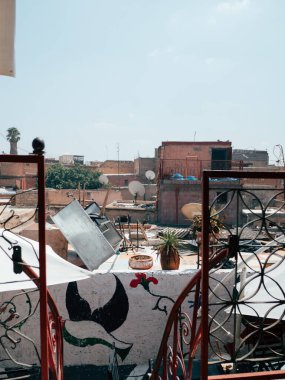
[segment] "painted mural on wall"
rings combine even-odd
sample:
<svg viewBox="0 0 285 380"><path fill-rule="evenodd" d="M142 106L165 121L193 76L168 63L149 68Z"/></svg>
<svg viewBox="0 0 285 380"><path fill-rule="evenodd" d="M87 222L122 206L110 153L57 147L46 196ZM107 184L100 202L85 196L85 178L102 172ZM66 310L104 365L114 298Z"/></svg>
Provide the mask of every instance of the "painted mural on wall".
<svg viewBox="0 0 285 380"><path fill-rule="evenodd" d="M158 279L157 278L152 276L148 277L147 277L146 273L137 273L136 272L135 277L137 277L130 282L130 286L134 288L138 287L138 285L140 285L152 296L157 298L157 300L152 310L158 310L163 312L167 315L168 315L168 311L167 306L164 301L168 300L169 301L170 301L172 305L175 301L170 297L169 296L156 294L151 291L150 286L151 283L155 285L159 284L158 283Z"/></svg>
<svg viewBox="0 0 285 380"><path fill-rule="evenodd" d="M50 290L64 321L64 360L66 366L87 364L98 365L106 365L109 359L110 349L114 342L120 359L126 364L140 364L147 363L150 358L156 357L166 322L174 302L181 291L191 278L194 272L184 272L178 275L171 275L160 272L140 272L130 271L125 273L97 273L89 279L62 285L52 286ZM35 342L36 347L39 347L38 320L38 292L31 291L30 300L17 297L11 300L11 295L7 293L2 293L0 299L0 321L10 327L14 325L20 334L25 333ZM15 357L22 362L38 363L37 356L33 353L34 348L26 339L22 339L20 349ZM185 305L188 310L193 307L193 296L189 293L189 298ZM15 308L11 307L12 304L6 301L15 302ZM31 316L25 321L27 315Z"/></svg>
<svg viewBox="0 0 285 380"><path fill-rule="evenodd" d="M126 342L116 338L114 332L122 326L126 322L129 311L129 302L126 290L118 277L113 274L116 284L115 290L109 301L103 307L92 309L89 302L80 295L78 288L78 284L74 282L69 283L66 290L66 308L68 313L69 319L65 321L63 329L63 336L66 342L74 346L81 347L101 345L111 348L115 344L116 350L122 361L126 358L133 345L133 342ZM130 281L129 286L134 289L141 285L147 293L156 299L152 309L160 311L168 315L168 308L172 306L174 301L171 297L155 293L150 287L151 284L155 286L159 281L156 277L148 276L144 273L135 273L135 278ZM91 325L89 331L89 336L80 336L80 332L88 330L87 324Z"/></svg>
<svg viewBox="0 0 285 380"><path fill-rule="evenodd" d="M66 308L70 319L65 321L63 329L63 336L66 341L72 345L80 347L99 345L103 345L110 348L115 344L116 350L121 359L124 360L133 346L131 342L125 342L116 338L113 332L119 328L126 321L129 310L129 301L124 287L117 276L113 275L115 279L116 283L115 291L110 300L103 306L92 310L88 301L80 296L76 282L72 282L68 284L66 292ZM90 336L84 337L80 336L80 331L86 331L87 324L91 325ZM93 336L94 330L96 336ZM78 325L81 324L82 328Z"/></svg>
<svg viewBox="0 0 285 380"><path fill-rule="evenodd" d="M1 362L6 364L18 364L19 360L18 357L19 353L24 349L29 352L29 356L23 362L24 365L29 366L33 364L39 365L40 361L40 356L39 351L33 339L29 335L29 329L25 328L29 319L33 317L38 310L39 302L33 302L30 294L38 292L33 290L34 291L22 291L11 296L2 301L0 305L0 352Z"/></svg>
<svg viewBox="0 0 285 380"><path fill-rule="evenodd" d="M169 294L169 289L165 287L165 278L162 282L161 276L152 276L147 273L137 273L125 275L124 286L120 279L114 273L109 276L110 282L115 282L115 286L113 292L108 301L104 303L102 307L96 307L96 296L90 300L91 287L86 294L86 298L89 294L89 301L82 295L78 282L72 282L67 285L65 299L65 305L68 316L65 320L63 330L63 336L66 342L73 346L80 348L91 346L104 346L111 349L114 343L118 354L122 361L126 359L135 346L138 351L138 339L142 339L142 332L139 327L146 320L156 321L157 324L162 323L161 334L170 311L175 301ZM159 311L160 317L150 316L154 311ZM135 334L125 334L129 329L130 325ZM193 307L192 303L189 299L189 309ZM86 290L86 286L82 286L82 291ZM131 296L131 305L128 301ZM136 319L134 319L134 311L136 314ZM138 329L134 328L136 322ZM93 283L93 287L99 286ZM98 287L98 296L100 291ZM100 353L96 351L97 356ZM159 341L155 342L156 346Z"/></svg>

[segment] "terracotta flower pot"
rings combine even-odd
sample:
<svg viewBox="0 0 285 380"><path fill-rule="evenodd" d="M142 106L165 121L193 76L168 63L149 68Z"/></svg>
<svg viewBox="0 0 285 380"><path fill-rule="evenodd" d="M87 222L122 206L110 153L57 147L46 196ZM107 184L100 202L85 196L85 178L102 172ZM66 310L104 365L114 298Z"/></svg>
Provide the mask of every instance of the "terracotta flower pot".
<svg viewBox="0 0 285 380"><path fill-rule="evenodd" d="M160 258L161 268L164 270L175 270L179 269L180 261L180 257L178 252L172 253L174 252L170 252L167 254L160 254Z"/></svg>
<svg viewBox="0 0 285 380"><path fill-rule="evenodd" d="M130 257L129 261L129 265L132 269L145 270L150 269L153 265L153 260L151 256L145 255L138 255Z"/></svg>

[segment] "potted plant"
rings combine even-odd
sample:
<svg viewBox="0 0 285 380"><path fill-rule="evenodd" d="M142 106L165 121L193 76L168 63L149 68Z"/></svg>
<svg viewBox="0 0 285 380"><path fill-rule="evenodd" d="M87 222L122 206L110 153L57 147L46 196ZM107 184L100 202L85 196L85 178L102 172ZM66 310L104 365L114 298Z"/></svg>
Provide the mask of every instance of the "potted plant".
<svg viewBox="0 0 285 380"><path fill-rule="evenodd" d="M200 215L195 215L193 218L192 223L193 235L197 240L200 239L201 239L202 231L202 216ZM220 228L220 224L219 220L212 217L210 219L209 230L209 234L213 236L214 238L218 239L219 235Z"/></svg>
<svg viewBox="0 0 285 380"><path fill-rule="evenodd" d="M176 235L173 231L167 231L162 234L161 238L161 242L157 247L157 252L160 256L161 268L164 270L174 270L179 269L180 259L180 255L178 249L181 244L179 241L178 237Z"/></svg>

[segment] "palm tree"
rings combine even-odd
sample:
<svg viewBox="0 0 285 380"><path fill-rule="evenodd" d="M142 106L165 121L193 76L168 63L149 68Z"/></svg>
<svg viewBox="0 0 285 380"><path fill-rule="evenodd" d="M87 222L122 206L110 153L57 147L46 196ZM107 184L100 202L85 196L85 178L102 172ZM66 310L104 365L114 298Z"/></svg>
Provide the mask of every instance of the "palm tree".
<svg viewBox="0 0 285 380"><path fill-rule="evenodd" d="M13 127L11 127L7 129L7 134L6 138L10 143L10 154L14 154L16 155L18 154L17 147L17 143L20 139L20 133L17 128Z"/></svg>

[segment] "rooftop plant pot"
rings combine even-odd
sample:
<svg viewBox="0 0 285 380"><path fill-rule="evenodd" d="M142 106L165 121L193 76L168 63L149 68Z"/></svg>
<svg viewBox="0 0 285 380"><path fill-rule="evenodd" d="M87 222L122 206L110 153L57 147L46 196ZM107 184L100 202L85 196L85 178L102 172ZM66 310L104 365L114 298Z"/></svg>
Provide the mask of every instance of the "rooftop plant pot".
<svg viewBox="0 0 285 380"><path fill-rule="evenodd" d="M151 256L145 255L136 255L129 258L129 266L133 269L141 270L145 270L150 269L153 265L153 259Z"/></svg>
<svg viewBox="0 0 285 380"><path fill-rule="evenodd" d="M175 270L179 269L180 259L179 253L178 251L174 252L176 251L172 252L167 253L169 254L160 254L160 258L161 266L162 270Z"/></svg>

